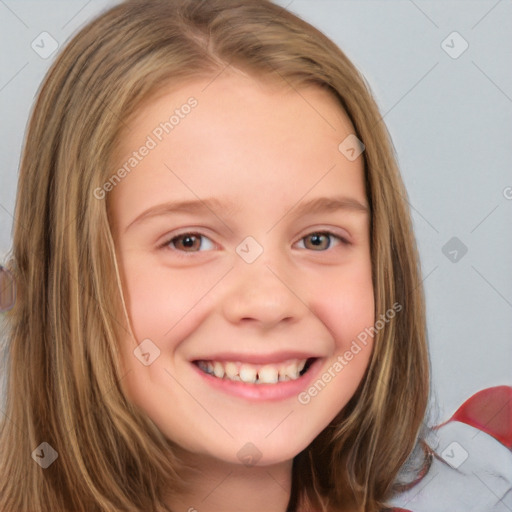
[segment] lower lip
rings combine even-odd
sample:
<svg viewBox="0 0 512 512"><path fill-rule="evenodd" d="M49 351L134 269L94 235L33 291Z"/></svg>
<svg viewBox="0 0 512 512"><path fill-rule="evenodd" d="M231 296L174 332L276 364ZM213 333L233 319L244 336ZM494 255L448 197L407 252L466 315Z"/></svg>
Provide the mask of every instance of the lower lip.
<svg viewBox="0 0 512 512"><path fill-rule="evenodd" d="M311 365L306 373L297 379L293 380L280 382L273 384L260 384L246 383L239 381L234 381L223 378L218 378L204 372L195 364L191 363L194 368L205 381L214 388L229 394L251 400L264 401L275 401L287 399L291 397L295 397L307 387L321 368L322 358L317 358Z"/></svg>

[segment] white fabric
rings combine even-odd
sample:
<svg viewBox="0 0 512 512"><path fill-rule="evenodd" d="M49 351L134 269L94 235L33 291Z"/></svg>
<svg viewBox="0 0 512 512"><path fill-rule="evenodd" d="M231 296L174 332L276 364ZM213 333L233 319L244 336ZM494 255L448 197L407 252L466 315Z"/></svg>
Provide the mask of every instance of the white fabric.
<svg viewBox="0 0 512 512"><path fill-rule="evenodd" d="M464 423L456 421L451 421L436 431L438 444L432 447L443 460L435 458L428 473L417 485L393 499L390 504L395 507L399 507L415 512L512 512L512 451L488 434Z"/></svg>

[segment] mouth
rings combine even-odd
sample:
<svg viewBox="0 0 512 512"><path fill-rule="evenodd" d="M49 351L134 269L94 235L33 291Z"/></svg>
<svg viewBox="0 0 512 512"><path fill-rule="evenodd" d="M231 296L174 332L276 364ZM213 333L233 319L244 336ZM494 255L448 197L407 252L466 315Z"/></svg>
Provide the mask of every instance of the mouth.
<svg viewBox="0 0 512 512"><path fill-rule="evenodd" d="M289 359L280 363L266 364L257 364L235 361L195 360L191 362L203 373L221 381L241 382L245 384L262 385L273 385L284 382L291 381L297 381L306 374L318 358L314 357L303 359Z"/></svg>

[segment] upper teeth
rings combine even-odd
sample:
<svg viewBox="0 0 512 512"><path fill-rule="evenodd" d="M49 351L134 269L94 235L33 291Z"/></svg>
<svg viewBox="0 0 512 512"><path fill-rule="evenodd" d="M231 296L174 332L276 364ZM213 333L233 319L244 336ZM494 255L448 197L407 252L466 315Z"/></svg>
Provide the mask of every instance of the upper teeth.
<svg viewBox="0 0 512 512"><path fill-rule="evenodd" d="M273 383L290 380L295 380L299 378L300 372L304 369L307 359L301 360L294 359L275 365L255 365L246 363L236 362L202 361L198 361L198 366L204 371L219 378L224 378L236 381L242 381L248 383Z"/></svg>

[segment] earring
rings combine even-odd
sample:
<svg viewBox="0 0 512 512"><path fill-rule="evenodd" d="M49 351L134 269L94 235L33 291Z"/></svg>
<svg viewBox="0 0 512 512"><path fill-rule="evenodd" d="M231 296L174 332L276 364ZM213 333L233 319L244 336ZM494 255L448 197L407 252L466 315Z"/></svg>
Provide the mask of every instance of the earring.
<svg viewBox="0 0 512 512"><path fill-rule="evenodd" d="M16 297L16 290L15 281L10 271L1 265L0 266L0 313L5 312L9 310L14 306Z"/></svg>

